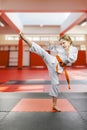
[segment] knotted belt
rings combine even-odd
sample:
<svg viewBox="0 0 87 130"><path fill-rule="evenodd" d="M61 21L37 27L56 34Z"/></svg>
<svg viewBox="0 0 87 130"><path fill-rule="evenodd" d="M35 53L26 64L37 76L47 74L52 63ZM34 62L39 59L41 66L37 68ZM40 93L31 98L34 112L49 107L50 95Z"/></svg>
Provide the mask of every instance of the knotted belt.
<svg viewBox="0 0 87 130"><path fill-rule="evenodd" d="M56 58L60 65L61 66L64 68L65 75L68 85L68 89L70 89L70 81L68 73L66 69L66 65L57 54L56 57ZM58 72L58 64L56 67L56 72Z"/></svg>

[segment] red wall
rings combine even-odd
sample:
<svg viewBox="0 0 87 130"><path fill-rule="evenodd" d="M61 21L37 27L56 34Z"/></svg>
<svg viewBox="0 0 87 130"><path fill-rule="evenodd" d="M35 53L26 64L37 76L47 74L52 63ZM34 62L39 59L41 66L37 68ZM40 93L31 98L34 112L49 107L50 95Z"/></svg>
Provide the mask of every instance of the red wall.
<svg viewBox="0 0 87 130"><path fill-rule="evenodd" d="M8 66L9 58L9 52L7 51L0 51L0 66Z"/></svg>
<svg viewBox="0 0 87 130"><path fill-rule="evenodd" d="M43 60L40 56L34 53L30 52L30 67L38 68L38 67L42 68L40 67L45 68L46 68L46 65ZM50 53L50 51L46 51L49 53Z"/></svg>
<svg viewBox="0 0 87 130"><path fill-rule="evenodd" d="M46 68L46 66L44 62L40 56L36 54L30 52L30 67L40 67L38 66L42 67L41 66ZM77 61L72 65L74 66L79 65L77 66L82 66L86 65L86 51L83 51L79 50L78 52L78 56Z"/></svg>
<svg viewBox="0 0 87 130"><path fill-rule="evenodd" d="M30 67L37 67L35 68L40 67L46 68L46 66L44 62L40 56L34 53L30 52Z"/></svg>
<svg viewBox="0 0 87 130"><path fill-rule="evenodd" d="M86 65L86 51L83 51L79 50L78 52L78 56L77 61L73 64L74 66L77 65L81 66L82 64L82 66Z"/></svg>
<svg viewBox="0 0 87 130"><path fill-rule="evenodd" d="M46 66L44 62L40 56L36 54L30 52L30 67L41 67L46 68ZM73 64L74 66L79 65L77 66L82 66L86 65L86 51L79 51L78 53L78 57L76 62ZM9 58L9 51L0 51L0 66L8 66Z"/></svg>

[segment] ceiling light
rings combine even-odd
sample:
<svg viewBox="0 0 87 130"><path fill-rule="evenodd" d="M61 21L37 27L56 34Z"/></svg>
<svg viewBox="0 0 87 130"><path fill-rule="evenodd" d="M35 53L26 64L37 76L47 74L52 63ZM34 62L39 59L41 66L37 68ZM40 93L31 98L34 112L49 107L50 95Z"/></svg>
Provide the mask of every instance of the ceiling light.
<svg viewBox="0 0 87 130"><path fill-rule="evenodd" d="M0 20L0 26L3 27L5 26Z"/></svg>

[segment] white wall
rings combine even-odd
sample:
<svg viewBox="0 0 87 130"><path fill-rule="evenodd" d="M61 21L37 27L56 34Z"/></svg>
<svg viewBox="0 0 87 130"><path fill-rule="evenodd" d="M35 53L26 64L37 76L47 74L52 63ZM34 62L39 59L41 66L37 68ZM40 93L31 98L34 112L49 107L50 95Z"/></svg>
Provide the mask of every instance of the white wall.
<svg viewBox="0 0 87 130"><path fill-rule="evenodd" d="M36 35L34 34L39 35L44 34L42 35L46 34L45 35L51 34L55 34L58 35L60 31L60 27L59 26L55 26L51 27L50 26L46 27L46 26L41 27L39 26L33 27L29 26L25 26L23 30L23 31L25 34L29 34L33 35L31 34Z"/></svg>
<svg viewBox="0 0 87 130"><path fill-rule="evenodd" d="M30 64L30 56L28 55L30 55L29 51L29 47L28 46L24 46L23 49L23 66L29 66Z"/></svg>

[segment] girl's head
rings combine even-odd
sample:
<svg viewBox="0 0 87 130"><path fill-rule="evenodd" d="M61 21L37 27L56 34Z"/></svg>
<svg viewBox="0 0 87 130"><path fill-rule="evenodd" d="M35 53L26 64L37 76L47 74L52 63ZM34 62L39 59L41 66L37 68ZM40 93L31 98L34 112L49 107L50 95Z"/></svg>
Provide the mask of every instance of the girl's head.
<svg viewBox="0 0 87 130"><path fill-rule="evenodd" d="M61 36L59 40L63 48L67 49L68 48L69 48L72 43L72 41L71 37L67 35L63 35L62 38Z"/></svg>

